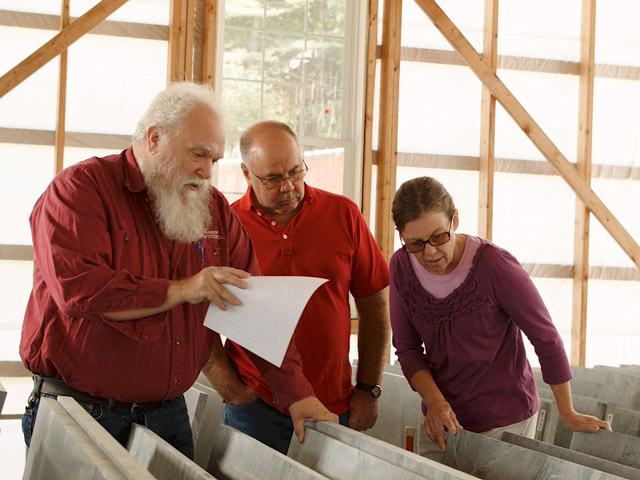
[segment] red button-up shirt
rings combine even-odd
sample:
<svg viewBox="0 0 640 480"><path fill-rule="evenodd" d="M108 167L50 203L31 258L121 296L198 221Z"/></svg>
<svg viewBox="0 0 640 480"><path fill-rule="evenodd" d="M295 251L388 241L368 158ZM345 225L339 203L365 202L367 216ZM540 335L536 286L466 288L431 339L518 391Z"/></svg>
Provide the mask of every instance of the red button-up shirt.
<svg viewBox="0 0 640 480"><path fill-rule="evenodd" d="M202 326L209 302L192 305L187 303L153 316L131 321L108 321L101 314L143 307L157 307L165 301L170 281L190 277L208 266L230 266L257 274L259 270L250 240L237 217L221 194L213 188L211 199L213 221L200 242L182 245L167 238L155 222L143 177L130 148L117 155L88 159L58 174L36 204L30 218L34 248L34 281L23 324L20 353L26 367L33 373L62 380L74 388L98 396L124 401L146 402L173 398L190 388L209 357L214 332ZM297 352L292 351L280 370L251 354L252 358L279 393L282 406L314 393L302 375Z"/></svg>

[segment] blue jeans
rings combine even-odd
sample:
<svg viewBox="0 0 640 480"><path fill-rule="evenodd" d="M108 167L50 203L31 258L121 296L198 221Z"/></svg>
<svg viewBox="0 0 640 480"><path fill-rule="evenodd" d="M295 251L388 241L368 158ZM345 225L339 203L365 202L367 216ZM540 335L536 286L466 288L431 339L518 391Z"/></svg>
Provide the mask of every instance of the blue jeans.
<svg viewBox="0 0 640 480"><path fill-rule="evenodd" d="M259 398L251 402L239 405L225 404L223 412L223 423L232 427L254 438L286 455L294 432L292 419ZM339 416L339 423L347 427L349 419L349 410Z"/></svg>
<svg viewBox="0 0 640 480"><path fill-rule="evenodd" d="M144 412L131 412L127 409L121 408L114 408L110 409L104 406L81 402L77 402L120 443L126 447L132 423L144 425L157 434L190 459L194 459L194 444L184 396L180 395L170 402L155 409ZM31 407L27 407L22 418L22 428L26 445L30 445L40 400L38 396ZM42 394L42 397L57 398L50 395Z"/></svg>

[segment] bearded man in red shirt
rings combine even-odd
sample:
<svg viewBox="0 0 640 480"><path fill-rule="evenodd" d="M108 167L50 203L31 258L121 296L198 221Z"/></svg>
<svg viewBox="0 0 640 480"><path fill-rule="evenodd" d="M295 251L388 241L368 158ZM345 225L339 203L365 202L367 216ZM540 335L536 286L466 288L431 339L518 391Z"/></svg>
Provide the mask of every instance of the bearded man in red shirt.
<svg viewBox="0 0 640 480"><path fill-rule="evenodd" d="M37 202L30 218L34 249L34 281L23 324L20 353L23 363L34 375L34 386L23 420L24 441L29 445L41 396L72 396L122 444L126 443L132 423L144 424L192 459L193 443L183 393L192 386L220 336L202 325L210 301L222 310L240 303L223 285L246 286L245 278L260 272L249 237L223 195L209 184L212 167L224 154L225 132L211 88L189 83L176 83L157 95L138 124L131 147L118 154L100 158L94 157L66 169L57 175ZM295 414L299 439L303 436L304 419L337 420L317 399L302 372L296 349L290 349L281 369L245 351L278 394L278 408Z"/></svg>

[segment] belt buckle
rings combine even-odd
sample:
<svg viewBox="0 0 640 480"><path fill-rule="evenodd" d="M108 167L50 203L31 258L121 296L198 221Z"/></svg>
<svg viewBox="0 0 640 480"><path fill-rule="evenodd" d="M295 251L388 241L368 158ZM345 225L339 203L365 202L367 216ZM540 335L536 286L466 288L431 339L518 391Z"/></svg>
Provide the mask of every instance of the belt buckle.
<svg viewBox="0 0 640 480"><path fill-rule="evenodd" d="M135 412L137 407L138 407L138 403L134 402L131 403L130 412L134 413Z"/></svg>

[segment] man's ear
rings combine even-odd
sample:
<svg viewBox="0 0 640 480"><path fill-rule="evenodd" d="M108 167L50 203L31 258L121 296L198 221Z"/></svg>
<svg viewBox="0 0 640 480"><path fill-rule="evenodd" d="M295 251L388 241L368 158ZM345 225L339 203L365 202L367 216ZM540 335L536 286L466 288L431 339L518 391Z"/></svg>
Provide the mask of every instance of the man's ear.
<svg viewBox="0 0 640 480"><path fill-rule="evenodd" d="M160 132L158 127L152 125L147 131L146 140L147 144L147 148L150 153L155 153L158 147L160 140Z"/></svg>
<svg viewBox="0 0 640 480"><path fill-rule="evenodd" d="M453 230L456 231L459 225L459 220L458 209L454 210L453 219Z"/></svg>
<svg viewBox="0 0 640 480"><path fill-rule="evenodd" d="M251 185L250 180L250 173L246 166L245 167L244 163L241 163L240 165L244 176L246 181L248 185Z"/></svg>

